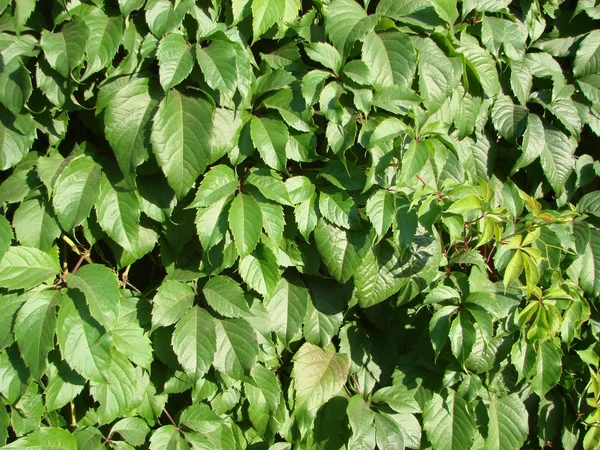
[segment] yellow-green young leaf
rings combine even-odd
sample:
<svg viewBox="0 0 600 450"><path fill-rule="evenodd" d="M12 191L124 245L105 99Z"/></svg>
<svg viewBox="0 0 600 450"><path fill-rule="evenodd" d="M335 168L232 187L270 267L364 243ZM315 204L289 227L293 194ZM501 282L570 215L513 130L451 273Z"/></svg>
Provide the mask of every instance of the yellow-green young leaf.
<svg viewBox="0 0 600 450"><path fill-rule="evenodd" d="M447 213L458 214L474 210L478 210L483 208L483 202L479 196L472 194L453 202L450 206L446 211Z"/></svg>
<svg viewBox="0 0 600 450"><path fill-rule="evenodd" d="M268 297L265 301L265 306L271 320L273 330L287 348L301 329L306 312L308 303L310 299L308 291L300 278L294 277L289 279L282 278L277 285L272 296Z"/></svg>
<svg viewBox="0 0 600 450"><path fill-rule="evenodd" d="M114 272L107 267L100 264L88 264L78 269L76 273L69 273L67 276L67 283L70 288L79 290L84 294L92 316L107 330L110 330L114 325L119 313L119 287L117 278Z"/></svg>
<svg viewBox="0 0 600 450"><path fill-rule="evenodd" d="M251 315L251 313L245 298L243 290L238 283L229 277L221 275L217 275L209 280L202 289L205 299L210 307L223 316L232 318L237 317L241 317Z"/></svg>
<svg viewBox="0 0 600 450"><path fill-rule="evenodd" d="M126 178L134 176L137 167L148 159L148 149L150 145L150 134L152 126L152 119L158 105L160 89L155 81L147 77L137 76L126 80L126 84L115 92L110 98L104 115L105 135L115 154L120 170Z"/></svg>
<svg viewBox="0 0 600 450"><path fill-rule="evenodd" d="M281 0L252 0L252 17L253 39L255 41L264 34L283 17L285 9L285 2Z"/></svg>
<svg viewBox="0 0 600 450"><path fill-rule="evenodd" d="M163 37L160 42L157 53L159 65L159 73L160 83L164 90L166 91L179 84L189 75L193 68L194 62L193 47L187 43L185 39L181 34L176 33L172 33Z"/></svg>
<svg viewBox="0 0 600 450"><path fill-rule="evenodd" d="M293 357L293 367L292 376L295 381L295 395L296 401L295 408L298 412L304 410L308 411L315 410L328 401L332 397L340 392L346 382L349 372L349 357L345 354L339 354L329 348L324 349L308 342L303 344Z"/></svg>
<svg viewBox="0 0 600 450"><path fill-rule="evenodd" d="M29 289L38 285L46 281L50 281L61 271L56 257L35 248L23 246L9 247L0 261L0 286L10 289Z"/></svg>
<svg viewBox="0 0 600 450"><path fill-rule="evenodd" d="M423 425L429 439L435 448L441 450L457 450L470 448L476 431L475 416L468 411L467 405L464 399L454 393L454 391L451 391L445 398L435 393L431 399L426 405L423 412Z"/></svg>
<svg viewBox="0 0 600 450"><path fill-rule="evenodd" d="M503 282L505 290L520 276L524 268L523 255L521 250L517 249L515 253L509 262L505 270Z"/></svg>
<svg viewBox="0 0 600 450"><path fill-rule="evenodd" d="M61 297L60 291L45 290L37 293L31 293L16 315L14 326L16 340L23 359L34 379L39 379L45 371L47 362L47 353L54 348L54 337L56 325L56 309Z"/></svg>
<svg viewBox="0 0 600 450"><path fill-rule="evenodd" d="M240 256L243 257L249 254L255 249L260 237L262 226L262 218L260 206L254 198L247 194L239 193L233 201L229 213L229 224L234 240L237 249Z"/></svg>
<svg viewBox="0 0 600 450"><path fill-rule="evenodd" d="M215 368L221 371L234 379L241 380L248 374L255 365L259 350L258 342L255 330L248 321L240 318L236 319L226 319L217 321L217 351L214 358L214 364Z"/></svg>
<svg viewBox="0 0 600 450"><path fill-rule="evenodd" d="M184 93L174 89L169 91L161 102L154 118L151 137L153 151L160 167L166 176L169 184L179 198L183 198L193 186L199 175L204 172L210 160L210 140L212 128L213 107L209 101L200 96Z"/></svg>
<svg viewBox="0 0 600 450"><path fill-rule="evenodd" d="M39 449L58 450L78 450L78 443L75 437L65 429L57 428L42 427L23 437L3 447L6 449L33 450Z"/></svg>
<svg viewBox="0 0 600 450"><path fill-rule="evenodd" d="M204 309L194 305L178 322L173 333L172 340L172 346L178 360L186 372L195 380L199 380L209 369L213 361L216 349L215 319Z"/></svg>
<svg viewBox="0 0 600 450"><path fill-rule="evenodd" d="M117 51L120 44L124 28L123 18L119 17L109 17L99 8L92 8L85 16L85 22L89 29L89 38L86 43L87 66L82 79L85 79L91 75L109 66Z"/></svg>
<svg viewBox="0 0 600 450"><path fill-rule="evenodd" d="M84 20L76 16L75 18L65 23L60 32L54 33L45 30L42 32L40 44L48 63L54 69L65 78L69 78L72 71L80 65L83 61L85 54L87 40L89 36L89 29Z"/></svg>

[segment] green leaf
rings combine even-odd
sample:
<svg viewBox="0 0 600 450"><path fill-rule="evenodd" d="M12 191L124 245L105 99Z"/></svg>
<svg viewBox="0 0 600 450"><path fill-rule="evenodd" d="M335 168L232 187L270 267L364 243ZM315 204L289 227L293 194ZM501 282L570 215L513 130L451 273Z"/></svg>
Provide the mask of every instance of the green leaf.
<svg viewBox="0 0 600 450"><path fill-rule="evenodd" d="M304 322L304 335L307 341L315 345L326 347L337 333L342 323L344 306L343 294L340 290L338 285L331 280L315 278L310 278L307 282L312 301L308 302L306 316Z"/></svg>
<svg viewBox="0 0 600 450"><path fill-rule="evenodd" d="M461 310L452 322L448 335L450 342L453 355L462 363L467 360L477 340L476 331L468 315Z"/></svg>
<svg viewBox="0 0 600 450"><path fill-rule="evenodd" d="M349 441L349 446L358 448L375 449L375 431L372 425L375 418L375 413L369 407L363 398L359 395L354 395L348 403L347 412L350 426L352 430L352 435Z"/></svg>
<svg viewBox="0 0 600 450"><path fill-rule="evenodd" d="M339 190L319 191L319 210L322 216L335 225L345 229L355 229L360 228L360 222L358 210L353 200L346 192Z"/></svg>
<svg viewBox="0 0 600 450"><path fill-rule="evenodd" d="M491 114L492 121L497 131L509 142L514 142L521 134L523 132L528 115L528 112L526 108L513 104L513 103L509 96L502 95L496 99Z"/></svg>
<svg viewBox="0 0 600 450"><path fill-rule="evenodd" d="M274 291L272 296L266 298L265 303L265 307L270 317L273 330L287 348L301 330L310 297L307 289L299 278L294 277L289 280L286 278L281 278Z"/></svg>
<svg viewBox="0 0 600 450"><path fill-rule="evenodd" d="M309 411L317 409L340 391L346 382L349 372L349 357L345 354L339 354L329 348L324 349L307 342L303 344L293 357L293 367L292 376L295 381L295 394L296 402L295 409Z"/></svg>
<svg viewBox="0 0 600 450"><path fill-rule="evenodd" d="M250 184L258 188L258 189L265 198L284 205L292 205L286 187L278 173L272 170L264 169L258 169L250 173L247 178L245 183Z"/></svg>
<svg viewBox="0 0 600 450"><path fill-rule="evenodd" d="M237 319L228 319L217 321L217 350L214 360L214 367L233 378L239 380L244 378L248 374L254 366L259 352L258 342L254 328L244 319L239 318Z"/></svg>
<svg viewBox="0 0 600 450"><path fill-rule="evenodd" d="M62 27L60 32L54 33L44 30L41 35L40 44L49 65L65 78L69 78L71 72L79 66L83 61L85 55L86 45L90 31L83 19L76 17L68 22Z"/></svg>
<svg viewBox="0 0 600 450"><path fill-rule="evenodd" d="M67 276L67 283L70 288L78 289L84 294L92 316L106 329L110 330L114 325L119 313L119 287L117 278L114 272L107 267L99 264L88 264L78 269L76 273L69 273Z"/></svg>
<svg viewBox="0 0 600 450"><path fill-rule="evenodd" d="M366 208L366 213L379 238L382 239L387 232L393 222L395 209L394 198L392 194L385 190L376 190L367 201Z"/></svg>
<svg viewBox="0 0 600 450"><path fill-rule="evenodd" d="M106 379L108 370L111 364L110 337L102 328L98 322L92 318L82 297L71 293L63 298L57 320L57 335L62 357L71 367L87 379L102 382Z"/></svg>
<svg viewBox="0 0 600 450"><path fill-rule="evenodd" d="M252 8L252 19L253 41L255 41L264 34L283 17L284 11L285 3L280 0L252 0L251 10Z"/></svg>
<svg viewBox="0 0 600 450"><path fill-rule="evenodd" d="M23 359L34 379L39 379L45 371L47 362L47 356L50 350L54 348L54 337L56 325L56 307L60 298L59 293L46 290L30 294L16 316L14 327L16 340Z"/></svg>
<svg viewBox="0 0 600 450"><path fill-rule="evenodd" d="M36 0L15 0L14 16L17 33L20 33L25 27L27 21L35 9L36 4Z"/></svg>
<svg viewBox="0 0 600 450"><path fill-rule="evenodd" d="M8 449L35 450L43 449L46 450L78 450L78 443L74 436L66 430L61 428L53 428L43 427L34 431L30 434L15 441L2 448Z"/></svg>
<svg viewBox="0 0 600 450"><path fill-rule="evenodd" d="M132 12L141 8L144 4L146 0L118 0L120 12L125 16L129 16Z"/></svg>
<svg viewBox="0 0 600 450"><path fill-rule="evenodd" d="M18 240L23 245L37 248L43 251L47 251L51 249L56 239L60 236L61 232L53 212L41 198L28 200L23 202L15 212L13 218L13 223Z"/></svg>
<svg viewBox="0 0 600 450"><path fill-rule="evenodd" d="M274 290L279 280L280 276L276 258L272 251L266 245L259 244L252 253L240 259L239 267L240 275L246 284L264 297L268 297Z"/></svg>
<svg viewBox="0 0 600 450"><path fill-rule="evenodd" d="M148 159L148 150L150 143L150 136L152 125L152 119L157 108L159 88L150 78L139 76L128 80L127 84L116 91L109 101L104 115L105 135L113 150L122 173L126 177L134 176L138 166Z"/></svg>
<svg viewBox="0 0 600 450"><path fill-rule="evenodd" d="M149 370L153 359L153 351L150 339L146 336L143 328L136 323L122 319L115 323L114 327L110 330L112 339L112 346L137 365Z"/></svg>
<svg viewBox="0 0 600 450"><path fill-rule="evenodd" d="M500 84L495 62L492 56L487 51L476 45L470 44L466 44L456 49L457 52L463 55L467 64L473 71L480 83L486 95L493 98L500 92Z"/></svg>
<svg viewBox="0 0 600 450"><path fill-rule="evenodd" d="M209 406L203 403L192 405L186 408L181 415L180 423L191 429L200 433L209 433L215 430L221 426L222 420L215 412L211 410Z"/></svg>
<svg viewBox="0 0 600 450"><path fill-rule="evenodd" d="M435 10L439 16L441 18L451 26L455 23L458 18L459 14L457 8L457 0L433 0L432 4Z"/></svg>
<svg viewBox="0 0 600 450"><path fill-rule="evenodd" d="M178 198L182 198L191 189L199 175L203 173L210 160L210 140L212 124L213 108L209 101L197 96L185 95L177 90L170 90L161 102L154 118L151 137L152 147L159 165L165 174L169 184L175 192Z"/></svg>
<svg viewBox="0 0 600 450"><path fill-rule="evenodd" d="M411 87L417 66L415 52L409 36L399 32L390 32L380 33L370 32L364 39L363 46L362 59L370 69L373 86L377 89L392 86Z"/></svg>
<svg viewBox="0 0 600 450"><path fill-rule="evenodd" d="M30 74L18 57L4 64L3 71L0 75L0 102L14 114L19 114L28 100L32 92L32 87Z"/></svg>
<svg viewBox="0 0 600 450"><path fill-rule="evenodd" d="M462 71L462 63L457 57L448 58L433 41L429 39L425 39L420 44L418 49L419 53L419 91L424 100L424 104L428 109L433 111L439 108L445 100L459 84Z"/></svg>
<svg viewBox="0 0 600 450"><path fill-rule="evenodd" d="M109 17L99 8L93 8L85 15L85 22L89 29L89 37L86 43L87 66L82 79L86 79L91 75L109 66L113 59L119 47L123 34L124 26L122 17Z"/></svg>
<svg viewBox="0 0 600 450"><path fill-rule="evenodd" d="M171 33L162 38L158 47L157 54L159 65L159 73L160 83L165 92L178 85L189 75L193 68L194 64L194 60L193 47L189 45L181 34L175 33Z"/></svg>
<svg viewBox="0 0 600 450"><path fill-rule="evenodd" d="M358 3L353 0L336 0L328 6L325 16L325 30L330 40L344 58L347 55L353 43L361 38L375 27L378 19L376 15L367 16L366 12Z"/></svg>
<svg viewBox="0 0 600 450"><path fill-rule="evenodd" d="M561 374L562 368L561 360L562 356L561 350L551 340L538 343L539 347L536 353L536 358L533 377L531 380L531 389L541 397L543 399L547 392L555 386L559 382Z"/></svg>
<svg viewBox="0 0 600 450"><path fill-rule="evenodd" d="M205 285L202 290L208 305L212 307L215 311L223 316L232 318L245 316L251 314L249 307L244 296L244 292L238 283L229 277L225 276L214 276Z"/></svg>
<svg viewBox="0 0 600 450"><path fill-rule="evenodd" d="M260 206L254 198L247 194L239 193L233 201L229 213L229 224L234 240L238 252L241 257L248 255L256 248L259 240L262 227L262 218Z"/></svg>
<svg viewBox="0 0 600 450"><path fill-rule="evenodd" d="M180 363L186 372L190 374L195 380L199 380L209 369L213 361L217 347L217 343L215 331L215 321L207 311L197 306L193 306L178 322L173 333L172 342L173 349Z"/></svg>
<svg viewBox="0 0 600 450"><path fill-rule="evenodd" d="M14 238L13 231L10 224L6 218L2 215L0 218L0 260L11 245L11 243Z"/></svg>
<svg viewBox="0 0 600 450"><path fill-rule="evenodd" d="M356 292L358 299L358 304L363 308L367 308L379 303L387 299L397 292L401 289L403 272L408 268L404 266L407 261L405 258L401 258L400 253L389 241L384 240L370 250L365 256L356 272L355 277Z"/></svg>
<svg viewBox="0 0 600 450"><path fill-rule="evenodd" d="M135 417L121 419L112 426L110 434L118 433L130 444L136 446L142 446L146 441L146 437L151 430L143 419Z"/></svg>
<svg viewBox="0 0 600 450"><path fill-rule="evenodd" d="M227 220L230 202L232 201L228 198L223 198L206 208L199 208L196 217L196 230L202 247L207 251L219 243L223 240L228 229L228 224Z"/></svg>
<svg viewBox="0 0 600 450"><path fill-rule="evenodd" d="M402 166L400 176L402 182L409 185L412 184L415 178L424 167L429 157L430 147L426 141L411 141L402 159Z"/></svg>
<svg viewBox="0 0 600 450"><path fill-rule="evenodd" d="M522 447L528 435L528 413L523 403L517 394L513 393L505 397L499 398L491 396L487 412L489 420L488 425L488 434L484 448L487 450L510 450Z"/></svg>
<svg viewBox="0 0 600 450"><path fill-rule="evenodd" d="M587 35L580 43L576 53L573 68L573 72L576 77L579 77L592 74L600 74L600 30L594 30Z"/></svg>
<svg viewBox="0 0 600 450"><path fill-rule="evenodd" d="M600 296L600 232L596 229L590 226L589 233L589 239L587 243L580 253L579 259L581 264L581 271L578 278L581 286L589 295L596 297Z"/></svg>
<svg viewBox="0 0 600 450"><path fill-rule="evenodd" d="M398 423L385 413L380 412L375 414L374 421L376 432L376 441L379 448L404 448L405 446L402 429Z"/></svg>
<svg viewBox="0 0 600 450"><path fill-rule="evenodd" d="M535 114L529 114L527 123L527 127L523 138L522 153L512 170L513 173L524 167L528 166L540 156L544 150L545 146L545 139L546 139L544 126L542 120Z"/></svg>
<svg viewBox="0 0 600 450"><path fill-rule="evenodd" d="M341 69L342 61L341 57L337 50L328 43L318 42L317 43L305 44L304 48L308 57L314 61L318 62L335 73L337 74Z"/></svg>
<svg viewBox="0 0 600 450"><path fill-rule="evenodd" d="M237 69L237 55L234 44L220 40L214 40L206 47L197 46L196 51L196 58L208 85L213 89L223 93L227 98L232 98L236 90L237 80L238 76Z"/></svg>
<svg viewBox="0 0 600 450"><path fill-rule="evenodd" d="M286 155L286 145L288 141L289 134L285 123L279 120L268 117L261 117L253 116L250 125L251 137L254 145L258 150L265 163L274 169L280 171L285 171L287 158Z"/></svg>
<svg viewBox="0 0 600 450"><path fill-rule="evenodd" d="M48 411L54 411L61 408L74 399L83 390L86 380L70 368L66 362L61 362L56 371L55 375L50 379L45 391L45 403Z"/></svg>
<svg viewBox="0 0 600 450"><path fill-rule="evenodd" d="M187 443L180 430L172 425L164 425L152 433L149 442L149 450L159 450L163 449L176 450L186 450L191 448Z"/></svg>
<svg viewBox="0 0 600 450"><path fill-rule="evenodd" d="M29 289L52 279L60 272L60 268L57 258L49 254L35 248L23 246L17 247L9 247L0 261L0 286L10 289Z"/></svg>
<svg viewBox="0 0 600 450"><path fill-rule="evenodd" d="M162 283L153 299L152 322L153 328L160 327L165 327L175 323L192 307L195 296L194 290L190 286L175 280L167 280Z"/></svg>
<svg viewBox="0 0 600 450"><path fill-rule="evenodd" d="M315 239L317 246L317 250L329 272L336 280L342 283L347 281L352 277L359 266L370 245L370 240L365 233L359 232L346 231L338 228L322 219L320 219L315 230Z"/></svg>
<svg viewBox="0 0 600 450"><path fill-rule="evenodd" d="M180 26L185 15L193 4L193 0L180 0L174 4L168 0L148 0L145 7L145 15L148 26L153 35L160 39L164 34L174 30Z"/></svg>
<svg viewBox="0 0 600 450"><path fill-rule="evenodd" d="M204 207L208 207L214 204L223 198L235 193L238 186L238 180L233 171L230 167L223 165L218 165L211 168L204 176L199 188L193 201L189 207L191 208Z"/></svg>
<svg viewBox="0 0 600 450"><path fill-rule="evenodd" d="M573 170L575 165L575 160L574 155L577 145L575 139L567 136L558 130L551 128L545 128L545 144L544 149L540 155L540 160L545 176L557 195L562 195L566 182Z"/></svg>
<svg viewBox="0 0 600 450"><path fill-rule="evenodd" d="M434 393L430 401L427 403L423 412L423 425L429 439L435 448L441 450L454 450L470 448L476 431L475 421L475 417L468 412L466 402L451 390L446 398Z"/></svg>
<svg viewBox="0 0 600 450"><path fill-rule="evenodd" d="M32 146L36 136L35 124L31 115L23 115L19 114L14 116L8 112L0 105L0 170L5 170L15 166L23 159Z"/></svg>
<svg viewBox="0 0 600 450"><path fill-rule="evenodd" d="M100 405L97 410L98 418L98 424L103 425L112 422L117 418L127 414L135 408L141 401L141 396L139 393L138 378L134 367L125 356L113 350L111 357L111 362L104 372L105 381L99 382L93 380L90 384L90 392L92 396Z"/></svg>
<svg viewBox="0 0 600 450"><path fill-rule="evenodd" d="M140 214L140 200L137 192L130 186L125 185L113 186L106 177L102 177L100 189L100 197L96 205L98 221L102 229L117 243L137 260L153 249L157 236L153 231L148 230L149 235L145 234L145 229L141 227L139 222Z"/></svg>
<svg viewBox="0 0 600 450"><path fill-rule="evenodd" d="M520 276L523 271L524 267L524 259L522 251L518 249L510 260L505 270L503 282L505 290Z"/></svg>
<svg viewBox="0 0 600 450"><path fill-rule="evenodd" d="M316 202L317 204L317 196L314 192L309 199L303 201L296 206L294 213L296 223L300 233L308 243L310 233L313 231L317 224L318 219Z"/></svg>

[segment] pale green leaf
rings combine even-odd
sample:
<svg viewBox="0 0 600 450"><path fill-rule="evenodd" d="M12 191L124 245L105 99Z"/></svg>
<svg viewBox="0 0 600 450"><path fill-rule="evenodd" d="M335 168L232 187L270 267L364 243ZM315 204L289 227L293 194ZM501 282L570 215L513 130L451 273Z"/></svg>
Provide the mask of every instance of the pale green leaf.
<svg viewBox="0 0 600 450"><path fill-rule="evenodd" d="M65 429L61 428L56 428L42 427L29 434L3 447L6 449L33 450L78 450L78 443L74 436Z"/></svg>
<svg viewBox="0 0 600 450"><path fill-rule="evenodd" d="M266 298L265 305L270 317L273 330L287 348L301 329L308 303L310 299L308 291L301 280L295 277L288 280L287 278L281 278L274 291L272 296Z"/></svg>
<svg viewBox="0 0 600 450"><path fill-rule="evenodd" d="M573 68L573 72L576 77L592 74L600 74L600 30L592 30L580 43L575 58Z"/></svg>
<svg viewBox="0 0 600 450"><path fill-rule="evenodd" d="M363 43L362 61L370 68L373 86L379 88L394 86L411 87L417 66L415 52L409 36L399 32L391 32L379 33L371 32L366 37Z"/></svg>
<svg viewBox="0 0 600 450"><path fill-rule="evenodd" d="M488 424L488 434L485 445L485 450L510 450L522 447L528 435L528 413L523 403L517 394L514 393L502 398L491 397L487 412L489 421Z"/></svg>
<svg viewBox="0 0 600 450"><path fill-rule="evenodd" d="M321 64L332 71L337 74L341 68L342 60L340 55L334 47L327 43L321 42L316 42L318 43L306 44L305 43L304 48L308 57L313 60Z"/></svg>
<svg viewBox="0 0 600 450"><path fill-rule="evenodd" d="M355 229L360 228L360 222L358 210L352 198L346 192L339 190L324 190L319 193L319 210L322 216L335 225L345 229Z"/></svg>
<svg viewBox="0 0 600 450"><path fill-rule="evenodd" d="M260 243L252 253L240 259L239 267L240 275L246 284L264 297L271 295L280 279L280 275L276 257L270 249Z"/></svg>
<svg viewBox="0 0 600 450"><path fill-rule="evenodd" d="M178 85L189 75L193 68L194 62L193 47L188 44L183 36L177 33L170 33L162 38L158 47L157 56L159 64L159 73L160 83L164 90L168 91L173 87Z"/></svg>
<svg viewBox="0 0 600 450"><path fill-rule="evenodd" d="M214 360L214 367L235 379L243 379L251 370L255 366L257 357L259 352L259 348L256 333L253 327L244 319L239 318L237 319L228 319L217 321L217 350Z"/></svg>
<svg viewBox="0 0 600 450"><path fill-rule="evenodd" d="M77 273L69 273L67 276L67 283L70 288L78 289L84 294L90 310L91 315L106 329L110 330L114 324L118 316L119 310L119 287L117 278L114 272L107 267L99 264L88 264L78 269Z"/></svg>
<svg viewBox="0 0 600 450"><path fill-rule="evenodd" d="M267 165L278 171L284 171L286 168L286 145L288 140L289 134L285 123L280 120L268 117L261 117L253 116L250 125L251 136L254 145L258 150L262 158Z"/></svg>
<svg viewBox="0 0 600 450"><path fill-rule="evenodd" d="M169 184L175 192L178 198L183 197L191 189L199 175L203 173L210 160L210 140L212 129L213 108L210 102L201 97L185 94L177 90L171 90L161 102L154 118L151 137L153 151L160 166L167 178Z"/></svg>
<svg viewBox="0 0 600 450"><path fill-rule="evenodd" d="M329 348L325 349L309 343L304 343L293 357L293 367L292 376L295 380L296 398L295 409L311 411L318 408L339 392L340 392L346 382L349 372L349 357L345 354L339 354Z"/></svg>
<svg viewBox="0 0 600 450"><path fill-rule="evenodd" d="M190 286L175 280L167 280L162 283L153 299L152 322L152 328L169 326L175 323L192 307L195 296L194 290Z"/></svg>
<svg viewBox="0 0 600 450"><path fill-rule="evenodd" d="M29 289L46 281L50 281L61 271L56 257L35 248L22 246L17 247L9 247L0 261L0 286L10 289Z"/></svg>
<svg viewBox="0 0 600 450"><path fill-rule="evenodd" d="M524 167L526 167L538 158L544 150L546 145L545 138L546 140L544 126L542 120L535 114L529 114L527 123L527 127L523 138L522 153L512 170L513 173Z"/></svg>
<svg viewBox="0 0 600 450"><path fill-rule="evenodd" d="M260 206L254 198L247 194L239 193L233 201L229 213L229 224L234 240L237 249L240 256L243 257L251 253L256 247L259 240L262 227L262 218Z"/></svg>
<svg viewBox="0 0 600 450"><path fill-rule="evenodd" d="M199 380L209 369L213 361L217 348L217 344L215 330L215 321L207 311L197 306L193 306L178 322L173 333L172 340L172 347L180 363L186 372L190 374L194 380Z"/></svg>
<svg viewBox="0 0 600 450"><path fill-rule="evenodd" d="M557 195L561 195L564 190L565 185L575 166L575 159L574 155L577 145L574 137L568 137L560 131L552 128L546 128L544 133L545 137L545 145L543 150L540 155L540 160L545 176Z"/></svg>
<svg viewBox="0 0 600 450"><path fill-rule="evenodd" d="M146 437L151 430L143 419L137 417L123 418L113 425L110 434L119 433L130 445L141 446L146 442Z"/></svg>
<svg viewBox="0 0 600 450"><path fill-rule="evenodd" d="M246 316L251 314L249 307L244 296L244 292L238 283L229 277L220 275L211 278L202 289L204 296L209 306L222 316L233 318Z"/></svg>
<svg viewBox="0 0 600 450"><path fill-rule="evenodd" d="M344 58L347 55L353 43L361 38L375 27L378 17L375 15L368 16L364 9L355 0L336 0L328 5L325 17L325 30L330 40Z"/></svg>
<svg viewBox="0 0 600 450"><path fill-rule="evenodd" d="M252 18L253 40L255 41L264 34L283 17L284 12L285 2L278 0L252 0Z"/></svg>
<svg viewBox="0 0 600 450"><path fill-rule="evenodd" d="M229 208L231 201L229 197L214 202L211 206L204 208L199 208L196 215L196 230L202 247L207 251L219 243L223 240L228 229L228 222L227 220Z"/></svg>
<svg viewBox="0 0 600 450"><path fill-rule="evenodd" d="M22 245L38 248L43 251L47 251L51 249L55 240L60 236L61 231L53 212L41 198L24 201L15 212L13 218L13 224L17 238Z"/></svg>

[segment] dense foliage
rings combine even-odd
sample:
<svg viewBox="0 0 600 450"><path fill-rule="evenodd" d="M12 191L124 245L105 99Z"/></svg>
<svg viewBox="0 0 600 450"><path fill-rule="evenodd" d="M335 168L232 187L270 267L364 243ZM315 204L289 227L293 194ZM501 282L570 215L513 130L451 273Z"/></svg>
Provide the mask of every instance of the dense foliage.
<svg viewBox="0 0 600 450"><path fill-rule="evenodd" d="M600 7L595 0L363 0L0 0L0 204L0 443L4 448L85 449L441 449L600 448L600 190Z"/></svg>

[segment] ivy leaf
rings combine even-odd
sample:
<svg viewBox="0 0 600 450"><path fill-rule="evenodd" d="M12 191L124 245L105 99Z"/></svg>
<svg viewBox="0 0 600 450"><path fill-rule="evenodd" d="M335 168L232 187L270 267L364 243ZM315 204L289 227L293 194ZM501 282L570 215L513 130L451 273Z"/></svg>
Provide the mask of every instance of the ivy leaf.
<svg viewBox="0 0 600 450"><path fill-rule="evenodd" d="M39 198L24 201L15 212L13 218L13 223L18 240L23 245L37 248L43 251L50 250L55 240L60 236L61 232L55 217L50 208Z"/></svg>
<svg viewBox="0 0 600 450"><path fill-rule="evenodd" d="M594 228L590 228L589 233L589 239L579 258L581 261L581 272L579 276L579 281L582 287L588 294L596 297L600 296L600 232Z"/></svg>
<svg viewBox="0 0 600 450"><path fill-rule="evenodd" d="M393 221L395 209L394 198L392 194L385 190L376 190L370 197L366 205L366 213L376 232L379 239L382 239L389 229Z"/></svg>
<svg viewBox="0 0 600 450"><path fill-rule="evenodd" d="M600 73L600 30L594 30L587 35L580 43L574 59L573 73L577 77Z"/></svg>
<svg viewBox="0 0 600 450"><path fill-rule="evenodd" d="M23 246L9 247L0 261L0 286L10 289L29 289L38 285L56 276L60 271L60 267L56 258L49 254L35 248Z"/></svg>
<svg viewBox="0 0 600 450"><path fill-rule="evenodd" d="M325 16L325 30L330 40L344 58L353 43L361 38L375 27L376 23L376 16L367 16L366 12L358 3L352 0L336 0L329 5Z"/></svg>
<svg viewBox="0 0 600 450"><path fill-rule="evenodd" d="M492 109L492 121L496 129L507 141L514 142L518 138L525 128L525 122L528 116L528 112L526 108L513 104L512 100L507 96L500 96L496 100Z"/></svg>
<svg viewBox="0 0 600 450"><path fill-rule="evenodd" d="M175 33L170 33L162 38L158 47L157 55L159 64L159 73L160 83L165 92L178 85L189 75L193 68L194 64L194 60L193 47L189 45L181 34Z"/></svg>
<svg viewBox="0 0 600 450"><path fill-rule="evenodd" d="M536 358L533 377L531 381L531 387L533 391L543 398L549 390L553 388L558 382L560 378L562 370L562 363L561 365L562 354L561 350L551 341L540 342L536 354Z"/></svg>
<svg viewBox="0 0 600 450"><path fill-rule="evenodd" d="M197 306L193 306L178 322L173 333L172 342L173 349L180 363L186 372L190 374L195 380L199 380L209 369L212 363L217 349L216 345L215 322L211 315L205 310Z"/></svg>
<svg viewBox="0 0 600 450"><path fill-rule="evenodd" d="M5 170L15 166L23 159L32 146L36 136L35 124L31 115L19 115L13 116L0 105L0 170Z"/></svg>
<svg viewBox="0 0 600 450"><path fill-rule="evenodd" d="M182 198L191 189L199 175L203 173L210 160L210 141L213 111L212 105L202 97L187 95L177 90L170 90L161 102L154 117L151 138L153 151L160 166L167 178L169 184L175 192L178 198Z"/></svg>
<svg viewBox="0 0 600 450"><path fill-rule="evenodd" d="M449 450L470 448L476 429L474 417L468 412L466 401L451 391L446 398L434 393L430 401L427 403L423 412L423 420L424 428L430 441L435 447L441 450Z"/></svg>
<svg viewBox="0 0 600 450"><path fill-rule="evenodd" d="M293 357L293 367L292 376L295 381L296 395L296 409L310 411L316 409L325 403L342 389L347 379L349 372L349 357L345 354L339 354L330 349L323 349L307 342L303 344Z"/></svg>
<svg viewBox="0 0 600 450"><path fill-rule="evenodd" d="M206 47L202 47L198 46L196 50L196 58L208 85L212 88L222 93L229 98L233 97L236 90L237 80L237 55L234 44L224 41L218 40L214 40Z"/></svg>
<svg viewBox="0 0 600 450"><path fill-rule="evenodd" d="M542 120L536 114L529 114L527 123L527 127L523 138L522 153L512 169L513 173L524 167L526 167L538 158L544 150L546 144L545 141L546 138L545 131Z"/></svg>
<svg viewBox="0 0 600 450"><path fill-rule="evenodd" d="M110 434L118 433L130 444L136 446L143 445L146 441L146 437L150 431L149 427L143 419L135 417L121 419L112 426Z"/></svg>
<svg viewBox="0 0 600 450"><path fill-rule="evenodd" d="M127 84L116 91L108 103L104 117L105 133L107 139L115 153L119 167L126 178L134 175L137 167L148 159L148 150L153 117L158 105L158 87L149 77L136 77L128 80Z"/></svg>
<svg viewBox="0 0 600 450"><path fill-rule="evenodd" d="M575 161L574 156L576 145L574 138L569 138L563 133L555 129L550 128L546 128L544 133L546 146L540 155L540 161L546 177L557 195L561 195L564 189L567 180L573 170Z"/></svg>
<svg viewBox="0 0 600 450"><path fill-rule="evenodd" d="M277 284L280 276L276 258L272 251L264 245L259 244L252 253L240 259L239 268L240 274L245 283L264 297L270 296Z"/></svg>
<svg viewBox="0 0 600 450"><path fill-rule="evenodd" d="M191 208L204 207L208 207L214 204L223 198L235 193L238 186L238 180L233 171L230 167L223 165L218 165L211 168L204 176L199 188L193 201L189 207Z"/></svg>
<svg viewBox="0 0 600 450"><path fill-rule="evenodd" d="M232 318L239 317L243 317L251 314L250 310L244 296L244 293L239 284L229 277L220 275L211 278L205 285L202 290L208 304L217 312L223 316Z"/></svg>
<svg viewBox="0 0 600 450"><path fill-rule="evenodd" d="M255 249L260 237L260 233L262 228L262 217L260 207L256 200L248 194L241 193L236 196L232 203L229 214L229 224L234 240L238 252L241 257L248 255Z"/></svg>
<svg viewBox="0 0 600 450"><path fill-rule="evenodd" d="M266 309L271 319L273 330L287 348L302 328L302 324L306 313L307 305L310 300L308 291L300 279L295 277L290 280L282 277L277 285L272 296L268 297L265 302Z"/></svg>
<svg viewBox="0 0 600 450"><path fill-rule="evenodd" d="M45 371L47 362L47 356L50 350L54 348L54 337L56 325L56 308L60 299L60 294L46 290L37 293L31 294L19 310L16 316L14 327L16 340L23 359L34 379L39 379Z"/></svg>

